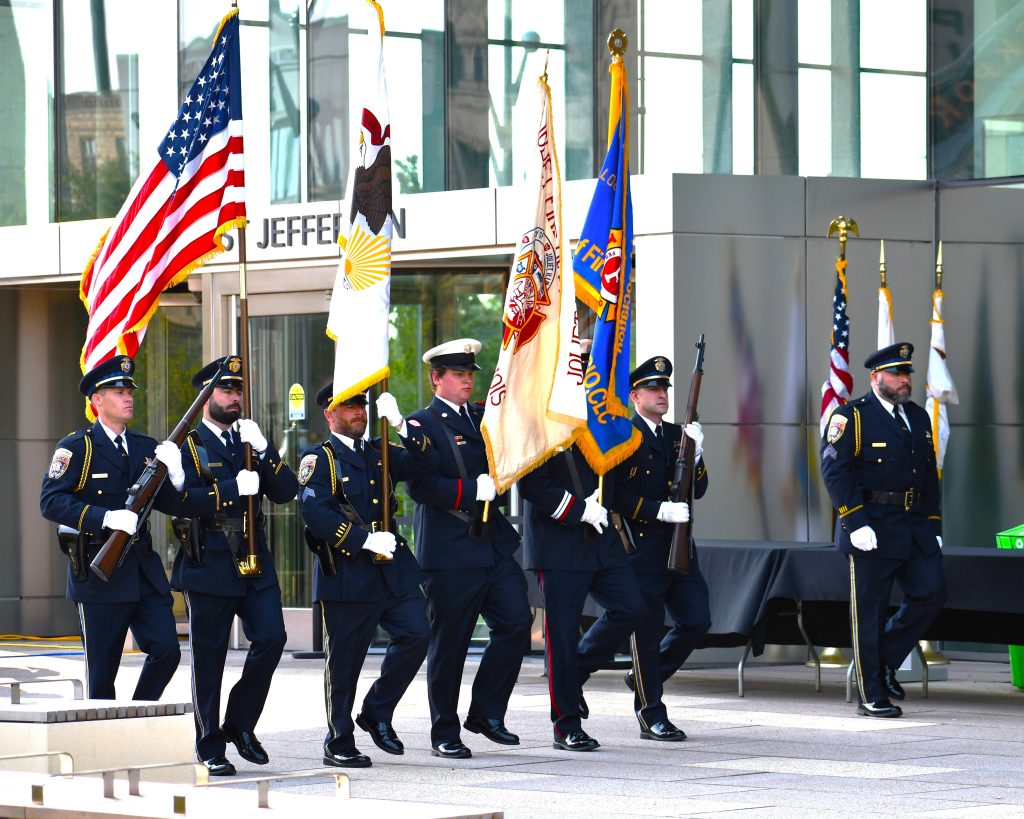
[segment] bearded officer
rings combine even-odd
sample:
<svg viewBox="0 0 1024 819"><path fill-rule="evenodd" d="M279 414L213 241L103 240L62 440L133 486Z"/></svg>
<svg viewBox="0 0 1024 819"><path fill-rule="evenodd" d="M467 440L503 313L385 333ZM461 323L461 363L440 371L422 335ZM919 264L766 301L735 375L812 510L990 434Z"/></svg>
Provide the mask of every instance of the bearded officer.
<svg viewBox="0 0 1024 819"><path fill-rule="evenodd" d="M414 519L416 558L426 574L425 588L432 629L427 659L428 696L430 705L432 754L449 760L470 758L473 752L461 741L458 704L465 660L478 617L482 616L490 632L474 681L467 717L462 727L501 745L518 745L520 739L504 725L508 702L528 646L532 619L524 574L513 556L521 544L518 534L499 509L504 498L496 497L494 480L490 477L481 427L483 409L470 401L481 343L474 339L456 339L433 348L424 354L435 396L431 404L403 419L396 406L383 414L398 430L416 463L417 473L407 486L416 504ZM483 506L490 501L488 522L482 522Z"/></svg>
<svg viewBox="0 0 1024 819"><path fill-rule="evenodd" d="M672 502L669 492L684 436L694 440L696 460L694 498L701 498L708 488L708 476L703 457L703 434L698 421L683 427L664 420L669 407L668 391L671 386L672 363L664 356L654 356L630 372L631 398L636 409L632 422L642 435L642 443L636 452L615 471L619 487L616 506L630 521L637 551L628 558L643 591L646 613L630 638L633 667L625 676L626 685L635 692L634 709L640 724L642 740L683 741L687 736L669 720L663 698L663 684L680 668L711 626L708 586L701 573L692 536L689 574L678 574L666 568L675 526L690 520L690 510L687 502ZM666 611L673 625L663 638Z"/></svg>
<svg viewBox="0 0 1024 819"><path fill-rule="evenodd" d="M192 385L200 390L207 385L224 362L228 366L204 407L203 420L183 446L186 489L183 504L185 514L195 522L189 551L183 545L175 560L171 585L184 592L188 608L197 756L214 776L233 775L236 767L225 757L226 742L232 742L243 759L262 766L270 760L254 732L269 692L270 683L286 642L280 589L267 539L262 499L284 504L296 497L297 479L252 419L241 419L243 382L240 358L232 356L209 363L193 376ZM250 645L239 681L232 687L221 724L221 685L232 625L237 614ZM246 526L255 525L260 574L242 576L238 563L246 552ZM255 521L245 520L247 496L255 497ZM244 469L244 444L252 446L254 469Z"/></svg>
<svg viewBox="0 0 1024 819"><path fill-rule="evenodd" d="M876 717L900 717L903 711L890 700L904 700L904 692L894 674L946 601L946 587L941 551L941 500L930 420L925 410L910 400L913 345L903 342L880 349L867 358L863 365L871 371L871 392L833 411L821 445L822 476L838 515L836 546L849 557L851 590L851 630L859 697L858 714ZM886 618L894 580L903 590L904 602L892 617Z"/></svg>
<svg viewBox="0 0 1024 819"><path fill-rule="evenodd" d="M360 671L377 625L384 627L390 637L379 677L366 693L355 721L386 754L402 755L405 747L391 725L395 709L426 657L429 634L425 597L419 586L424 577L407 543L382 527L382 496L385 485L393 517L398 505L393 493L394 482L409 479L414 468L407 452L394 445L389 446L389 482L382 478L381 441L363 441L367 426L366 396L358 393L332 409L333 381L317 392L316 399L332 432L327 440L303 452L299 470L300 510L309 534L316 540L318 560L314 578L313 602L319 606L324 626L326 657L326 703L328 730L324 745L324 764L340 767L368 767L373 763L354 746L352 712ZM378 411L397 409L387 393L378 400Z"/></svg>
<svg viewBox="0 0 1024 819"><path fill-rule="evenodd" d="M137 532L138 516L125 507L128 491L152 457L167 465L170 480L163 483L155 498L154 507L169 514L176 513L183 478L178 447L126 429L134 414L135 364L129 356L118 355L101 363L84 375L79 386L97 418L92 427L81 429L60 440L40 489L40 510L47 520L79 531L80 549L68 571L66 597L77 604L84 651L87 695L90 699L115 699L115 680L128 630L146 656L133 696L135 700L158 700L177 668L180 657L171 596L162 559L153 551L148 520ZM89 563L115 529L135 537L122 562L107 582L90 572Z"/></svg>

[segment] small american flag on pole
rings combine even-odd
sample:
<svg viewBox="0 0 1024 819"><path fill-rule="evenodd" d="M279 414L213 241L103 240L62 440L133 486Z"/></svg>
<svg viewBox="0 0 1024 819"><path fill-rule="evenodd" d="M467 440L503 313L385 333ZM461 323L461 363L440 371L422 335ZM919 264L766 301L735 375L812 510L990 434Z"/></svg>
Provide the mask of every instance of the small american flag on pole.
<svg viewBox="0 0 1024 819"><path fill-rule="evenodd" d="M822 386L821 414L819 422L820 432L823 437L832 412L838 407L847 403L851 395L853 380L849 367L849 320L847 314L847 285L845 271L847 263L845 257L841 256L836 261L836 282L832 305L832 327L830 351L830 367L829 376Z"/></svg>
<svg viewBox="0 0 1024 819"><path fill-rule="evenodd" d="M105 233L83 272L79 294L90 316L81 361L83 373L118 353L135 356L164 290L186 279L189 273L225 249L220 236L228 230L245 225L244 183L238 13L235 9L222 19L211 53L184 100L147 173L141 173L110 229Z"/></svg>

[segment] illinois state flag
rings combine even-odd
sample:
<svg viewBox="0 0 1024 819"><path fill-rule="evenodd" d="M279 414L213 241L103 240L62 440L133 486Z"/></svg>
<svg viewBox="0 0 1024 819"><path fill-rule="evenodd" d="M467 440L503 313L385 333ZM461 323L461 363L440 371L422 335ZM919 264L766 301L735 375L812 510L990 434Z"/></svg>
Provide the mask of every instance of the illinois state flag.
<svg viewBox="0 0 1024 819"><path fill-rule="evenodd" d="M354 395L363 392L389 375L389 328L391 253L393 226L390 124L382 46L384 30L383 12L378 3L368 0L375 12L375 23L369 26L371 60L363 74L353 69L353 76L363 75L373 80L366 89L350 174L347 201L350 206L348 235L339 236L341 257L332 295L326 332L336 343L333 408Z"/></svg>
<svg viewBox="0 0 1024 819"><path fill-rule="evenodd" d="M186 279L189 273L223 251L222 233L245 224L241 81L238 13L235 9L223 18L208 58L181 105L175 119L155 154L148 172L141 173L110 229L104 234L83 272L79 294L90 316L81 361L83 373L119 353L135 356L164 290Z"/></svg>
<svg viewBox="0 0 1024 819"><path fill-rule="evenodd" d="M946 356L943 311L943 290L937 287L933 293L930 346L926 388L926 410L931 420L933 446L935 450L938 473L941 479L942 470L950 433L947 404L958 404L959 400L957 391L947 364Z"/></svg>
<svg viewBox="0 0 1024 819"><path fill-rule="evenodd" d="M629 191L628 142L628 88L622 58L615 54L609 69L612 77L609 122L609 147L573 259L577 297L596 313L589 366L584 376L588 414L587 432L578 440L579 447L595 472L602 475L632 454L641 443L641 434L628 419L632 290L631 258L633 242L632 210Z"/></svg>
<svg viewBox="0 0 1024 819"><path fill-rule="evenodd" d="M486 401L482 428L491 474L500 493L504 491L518 479L563 447L569 446L586 425L583 373L573 287L563 279L564 242L562 233L560 176L552 121L550 89L543 78L539 81L541 113L529 179L527 212L523 217L524 230L511 270L503 317L502 345Z"/></svg>

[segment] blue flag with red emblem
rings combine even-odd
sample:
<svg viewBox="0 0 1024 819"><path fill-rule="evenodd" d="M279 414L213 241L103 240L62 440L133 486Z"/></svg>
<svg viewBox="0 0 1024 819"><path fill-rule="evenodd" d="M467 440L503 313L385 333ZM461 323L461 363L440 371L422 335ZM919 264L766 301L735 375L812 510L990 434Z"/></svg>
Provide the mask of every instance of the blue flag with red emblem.
<svg viewBox="0 0 1024 819"><path fill-rule="evenodd" d="M601 476L627 458L639 447L641 435L628 418L631 323L633 304L631 257L633 242L632 210L629 190L628 91L624 63L619 55L613 55L610 71L612 77L609 122L608 149L573 259L577 298L595 312L595 321L589 365L584 378L587 397L588 431L578 439L578 445L594 471Z"/></svg>

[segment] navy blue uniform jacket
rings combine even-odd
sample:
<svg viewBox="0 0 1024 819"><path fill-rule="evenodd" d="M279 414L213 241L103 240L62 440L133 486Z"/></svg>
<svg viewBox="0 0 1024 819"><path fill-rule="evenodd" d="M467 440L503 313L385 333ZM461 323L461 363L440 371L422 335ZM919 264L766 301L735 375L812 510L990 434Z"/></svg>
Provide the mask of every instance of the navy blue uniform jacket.
<svg viewBox="0 0 1024 819"><path fill-rule="evenodd" d="M594 572L606 567L625 562L626 556L618 533L609 527L600 535L591 526L582 524L585 500L597 488L598 478L577 448L573 448L559 453L518 481L519 490L524 502L524 566L529 569L550 569ZM609 507L614 504L617 488L613 470L604 477L602 505ZM567 461L568 456L574 458L583 493L576 494Z"/></svg>
<svg viewBox="0 0 1024 819"><path fill-rule="evenodd" d="M642 434L642 443L635 453L615 470L618 490L614 506L627 520L632 530L637 552L628 559L637 574L662 574L666 572L674 526L657 520L657 516L661 503L668 500L675 464L683 438L683 428L678 424L662 422L662 431L668 451L663 451L650 426L638 415L634 415L633 424ZM700 499L708 489L708 474L702 459L697 462L693 497Z"/></svg>
<svg viewBox="0 0 1024 819"><path fill-rule="evenodd" d="M892 415L886 411L873 391L833 411L821 447L822 475L840 522L836 537L836 546L847 555L851 553L850 533L865 525L874 528L878 543L877 550L859 553L858 558L909 559L915 544L926 555L940 550L935 536L941 535L941 501L929 415L913 401L903 405L911 426L911 435L907 434ZM904 493L912 489L915 495L909 511L901 505L873 502L865 499L864 490Z"/></svg>
<svg viewBox="0 0 1024 819"><path fill-rule="evenodd" d="M477 477L488 471L485 446L480 430L484 410L475 404L467 405L474 424L469 424L445 402L436 397L428 407L409 414L406 447L416 462L416 475L408 484L410 494L417 503L414 515L416 538L416 556L422 568L430 571L490 567L496 563L495 552L502 558L510 558L520 546L520 537L498 508L505 496L499 496L491 504L483 542L478 543L468 540L469 522L451 514L450 509L469 515L476 514ZM466 479L461 478L452 448L453 439L465 465Z"/></svg>
<svg viewBox="0 0 1024 819"><path fill-rule="evenodd" d="M214 481L208 483L201 473L201 453L189 436L182 449L182 458L185 475L185 489L182 502L183 515L211 523L217 518L240 519L246 511L247 497L239 497L236 479L237 474L244 466L243 447L237 441L230 452L224 441L205 424L197 427ZM262 526L257 529L258 552L262 570L260 575L244 579L238 576L226 534L221 531L204 529L201 536L205 556L199 566L190 566L180 548L174 563L171 584L175 589L229 597L243 597L249 588L256 590L269 588L278 584L275 567L267 542L265 531ZM262 458L253 454L254 470L259 472L260 484L255 506L259 518L263 496L276 503L286 503L295 497L298 485L294 472L281 459L272 446L268 446Z"/></svg>
<svg viewBox="0 0 1024 819"><path fill-rule="evenodd" d="M92 559L110 534L101 524L106 511L124 509L129 489L153 456L157 442L153 438L128 430L125 434L128 452L127 465L97 420L92 427L78 430L59 441L47 474L43 479L40 496L40 510L46 519L78 530L91 536L95 542L88 550L88 560ZM117 568L108 582L92 574L84 581L74 581L69 566L66 597L74 602L138 602L140 573L160 592L167 593L169 589L162 558L153 552L151 537L147 529L129 548L121 566ZM178 512L178 494L168 480L164 482L154 501L154 507L171 515Z"/></svg>
<svg viewBox="0 0 1024 819"><path fill-rule="evenodd" d="M299 495L301 515L305 524L317 538L326 542L334 552L337 573L330 577L324 576L317 560L313 592L313 601L370 602L384 600L388 592L396 597L411 591L423 581L424 576L405 540L399 539L392 562L376 562L372 553L362 548L369 536L366 530L352 523L342 510L340 501L343 496L366 525L382 519L381 498L382 469L379 439L366 445L364 453L357 453L333 436L328 440L304 451L299 470ZM392 444L389 451L389 470L392 477L392 512L397 508L393 494L394 482L408 479L413 473L413 464L407 452Z"/></svg>

